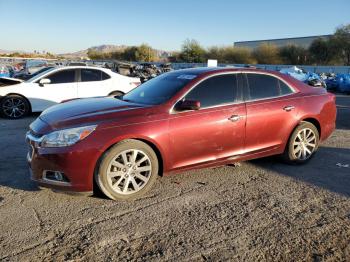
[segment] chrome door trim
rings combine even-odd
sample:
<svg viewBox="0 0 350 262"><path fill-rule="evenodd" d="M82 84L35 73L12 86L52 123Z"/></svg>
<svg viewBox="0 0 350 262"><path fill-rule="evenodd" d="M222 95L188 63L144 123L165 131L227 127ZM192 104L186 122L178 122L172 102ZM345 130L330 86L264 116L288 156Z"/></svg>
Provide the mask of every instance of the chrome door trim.
<svg viewBox="0 0 350 262"><path fill-rule="evenodd" d="M203 109L207 109L214 108L231 105L236 105L243 104L249 102L259 101L289 96L297 93L300 91L298 91L283 79L279 76L272 73L264 72L259 72L239 70L240 71L227 72L223 72L212 74L209 75L202 79L188 90L184 95L173 104L169 111L169 114L176 114L188 112L193 111L199 111ZM221 75L236 74L246 74L248 73L253 74L257 74L266 75L274 77L278 79L287 85L292 91L293 92L289 94L270 97L245 101L243 96L243 100L238 102L227 103L208 107L202 108L198 110L188 110L179 112L175 112L174 109L175 105L187 95L193 89L201 83L206 80L212 77ZM242 89L244 87L238 87Z"/></svg>

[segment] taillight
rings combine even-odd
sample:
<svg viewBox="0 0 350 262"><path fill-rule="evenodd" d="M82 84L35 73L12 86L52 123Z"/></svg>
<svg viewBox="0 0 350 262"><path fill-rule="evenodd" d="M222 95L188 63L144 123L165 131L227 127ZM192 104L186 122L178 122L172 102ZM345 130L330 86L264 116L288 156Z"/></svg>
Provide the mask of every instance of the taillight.
<svg viewBox="0 0 350 262"><path fill-rule="evenodd" d="M335 103L336 101L336 96L334 94L330 93L329 94L328 92L329 96L331 96L332 101Z"/></svg>
<svg viewBox="0 0 350 262"><path fill-rule="evenodd" d="M132 85L136 87L140 85L142 83L140 82L130 82L130 85Z"/></svg>

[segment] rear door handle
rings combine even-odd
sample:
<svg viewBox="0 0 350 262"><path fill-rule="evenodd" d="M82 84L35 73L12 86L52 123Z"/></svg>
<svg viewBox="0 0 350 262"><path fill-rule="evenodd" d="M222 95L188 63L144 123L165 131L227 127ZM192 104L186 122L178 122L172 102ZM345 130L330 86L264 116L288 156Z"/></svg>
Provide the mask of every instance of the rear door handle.
<svg viewBox="0 0 350 262"><path fill-rule="evenodd" d="M227 119L233 122L239 121L242 117L243 116L236 115L233 115Z"/></svg>
<svg viewBox="0 0 350 262"><path fill-rule="evenodd" d="M293 110L294 109L296 108L293 106L286 106L282 109L288 112Z"/></svg>

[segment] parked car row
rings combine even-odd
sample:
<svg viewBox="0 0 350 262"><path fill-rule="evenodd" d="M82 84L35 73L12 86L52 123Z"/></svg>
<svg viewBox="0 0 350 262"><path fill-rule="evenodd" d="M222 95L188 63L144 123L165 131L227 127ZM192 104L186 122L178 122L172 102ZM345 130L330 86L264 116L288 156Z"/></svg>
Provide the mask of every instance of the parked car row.
<svg viewBox="0 0 350 262"><path fill-rule="evenodd" d="M111 69L123 75L140 78L141 82L143 83L163 73L168 72L173 70L170 63L161 64L157 65L153 63L140 63L138 64L122 62L115 62L111 63L105 63L103 66Z"/></svg>
<svg viewBox="0 0 350 262"><path fill-rule="evenodd" d="M7 65L0 65L0 77L11 77L13 75L14 71L12 67Z"/></svg>
<svg viewBox="0 0 350 262"><path fill-rule="evenodd" d="M48 108L30 125L30 129L26 136L29 148L27 159L33 179L43 186L65 191L90 192L94 190L95 183L106 196L112 199L134 199L140 197L151 188L159 175L172 173L197 168L210 167L245 160L273 155L281 155L284 161L293 164L302 164L311 159L318 148L319 143L329 137L335 128L336 108L334 95L329 93L323 88L311 87L287 75L276 72L244 68L198 68L169 72L148 81L123 96L91 98L68 101ZM55 69L38 76L27 84L44 101L47 94L53 92L56 101L63 100L63 91L83 93L93 97L100 86L90 81L84 86L86 80L106 81L115 79L119 81L120 77L107 70L83 67L73 67L62 69ZM26 104L24 100L15 96L6 100L6 108ZM39 101L27 99L40 110L52 102ZM57 84L57 80L61 81L59 88L52 87L52 82ZM73 86L68 87L68 79L75 80ZM130 78L124 78L130 89ZM111 88L103 92L114 92Z"/></svg>

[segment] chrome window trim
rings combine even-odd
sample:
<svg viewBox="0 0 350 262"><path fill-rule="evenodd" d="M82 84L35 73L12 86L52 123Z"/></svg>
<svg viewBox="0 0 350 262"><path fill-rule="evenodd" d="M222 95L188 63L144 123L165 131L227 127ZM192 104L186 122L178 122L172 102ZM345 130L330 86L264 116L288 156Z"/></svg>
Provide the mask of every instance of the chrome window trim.
<svg viewBox="0 0 350 262"><path fill-rule="evenodd" d="M290 88L292 92L288 94L283 95L273 96L262 98L257 99L245 100L245 102L252 102L265 100L272 99L276 98L289 96L294 94L297 93L298 93L298 91L283 79L280 77L271 73L265 72L241 72L244 74L255 74L268 75L274 77L278 79L284 83ZM248 83L249 85L249 82ZM248 87L249 89L249 86Z"/></svg>
<svg viewBox="0 0 350 262"><path fill-rule="evenodd" d="M236 74L242 73L239 71L235 71L233 72L224 72L212 74L206 77L201 80L195 85L190 88L184 95L173 104L169 111L169 114L176 114L188 112L193 111L198 111L206 109L221 107L231 105L240 104L244 103L244 101L228 103L218 105L207 107L201 108L198 110L189 110L178 112L175 111L174 108L177 103L184 98L187 94L204 81L212 77L223 75Z"/></svg>
<svg viewBox="0 0 350 262"><path fill-rule="evenodd" d="M55 84L62 84L75 83L79 83L76 80L77 75L77 71L75 71L81 68L77 68L71 67L73 68L63 67L64 68L59 67L57 68L53 68L55 69L51 71L44 75L39 79L35 82L33 83L39 83L41 79L47 78L54 74L61 72L70 70L74 70L75 72L74 82L62 83L52 83Z"/></svg>
<svg viewBox="0 0 350 262"><path fill-rule="evenodd" d="M294 92L289 94L283 95L275 96L264 98L250 100L246 100L245 103L255 102L257 101L259 101L257 102L271 99L278 98L282 98L295 94ZM270 101L266 101L267 104Z"/></svg>
<svg viewBox="0 0 350 262"><path fill-rule="evenodd" d="M179 99L173 104L169 111L169 114L176 114L194 111L199 111L204 109L208 109L226 106L231 105L237 105L249 102L253 102L258 101L271 99L280 97L284 97L292 95L296 93L298 93L299 92L292 87L292 86L279 76L276 75L268 72L258 72L246 71L242 70L240 71L228 72L224 72L212 74L204 78L195 85L190 89ZM174 111L174 108L177 103L181 100L193 89L201 83L209 78L216 76L222 75L233 74L246 74L248 73L253 74L257 74L266 75L274 77L278 79L284 83L291 89L292 93L289 94L263 98L251 100L245 100L245 97L243 97L243 101L238 102L228 103L218 105L202 108L198 110L189 110L178 112ZM244 86L240 87L244 89Z"/></svg>
<svg viewBox="0 0 350 262"><path fill-rule="evenodd" d="M34 82L32 83L39 83L40 80L44 78L46 78L51 75L53 74L64 70L68 68L56 67L55 67L51 70L48 70L50 71L45 73L47 74L45 74L40 78L38 79Z"/></svg>

